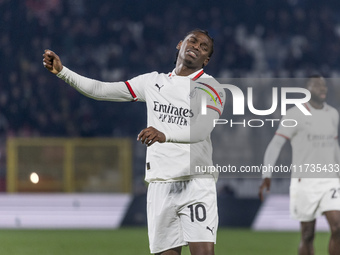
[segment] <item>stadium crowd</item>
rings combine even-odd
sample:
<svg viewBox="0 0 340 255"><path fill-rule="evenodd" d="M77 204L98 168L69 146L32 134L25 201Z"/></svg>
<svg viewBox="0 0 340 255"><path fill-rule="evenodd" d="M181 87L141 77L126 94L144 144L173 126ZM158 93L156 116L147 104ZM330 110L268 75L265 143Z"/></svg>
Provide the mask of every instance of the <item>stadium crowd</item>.
<svg viewBox="0 0 340 255"><path fill-rule="evenodd" d="M28 0L22 1L0 0L0 66L0 166L0 174L4 175L4 145L7 136L58 136L69 137L80 136L84 137L101 136L135 136L145 125L145 109L137 102L127 108L125 103L94 102L90 99L84 97L44 70L41 60L44 48L50 48L60 55L64 64L79 73L95 79L110 81L125 80L149 71L170 72L174 67L175 47L186 32L196 27L207 29L215 40L215 53L205 71L216 77L304 77L314 71L322 72L326 77L340 77L340 1L299 0L259 1L254 0L238 1L219 1L212 3L205 1L139 1L135 0L119 1L61 0ZM258 96L264 88L259 88Z"/></svg>

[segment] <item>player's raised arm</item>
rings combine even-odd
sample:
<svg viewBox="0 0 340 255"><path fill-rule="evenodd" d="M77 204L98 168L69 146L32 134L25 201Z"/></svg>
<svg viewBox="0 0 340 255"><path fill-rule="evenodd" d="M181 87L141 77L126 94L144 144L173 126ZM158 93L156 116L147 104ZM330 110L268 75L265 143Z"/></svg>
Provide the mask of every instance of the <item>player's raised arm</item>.
<svg viewBox="0 0 340 255"><path fill-rule="evenodd" d="M134 101L129 90L124 82L103 82L85 77L78 74L63 66L61 60L57 54L50 50L45 50L45 53L43 55L43 64L47 70L56 75L70 85L86 96L97 100L116 101Z"/></svg>

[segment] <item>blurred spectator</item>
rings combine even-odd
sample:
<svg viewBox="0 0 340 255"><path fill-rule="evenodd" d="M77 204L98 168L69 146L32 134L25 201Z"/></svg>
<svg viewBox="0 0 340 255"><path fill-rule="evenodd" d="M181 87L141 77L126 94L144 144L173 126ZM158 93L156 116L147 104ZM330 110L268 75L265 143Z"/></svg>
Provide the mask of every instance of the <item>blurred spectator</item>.
<svg viewBox="0 0 340 255"><path fill-rule="evenodd" d="M87 100L81 100L79 96L68 89L56 79L50 79L41 64L41 55L44 48L52 48L62 56L66 65L79 72L98 79L111 81L128 79L136 74L156 70L166 72L171 71L173 67L166 64L175 57L175 47L178 41L189 28L200 27L208 29L215 38L215 57L211 64L207 66L207 71L216 77L228 73L229 77L247 73L260 76L269 71L274 76L279 73L285 73L293 77L296 71L325 70L329 73L339 65L338 56L340 52L338 21L339 5L334 2L323 3L311 0L309 6L303 1L260 1L250 0L233 4L227 2L216 5L208 5L200 1L192 5L190 1L150 4L146 1L137 2L132 0L116 3L96 1L28 0L21 2L2 0L0 4L0 13L2 20L0 43L0 59L2 70L0 77L0 111L8 121L8 129L16 135L89 136L109 136L113 134L135 135L141 127L117 125L113 123L101 125L103 118L123 122L127 113L123 106L103 103L99 105ZM130 113L135 115L144 114L144 110L138 108L136 112ZM170 49L163 45L174 45ZM108 106L110 110L102 110Z"/></svg>

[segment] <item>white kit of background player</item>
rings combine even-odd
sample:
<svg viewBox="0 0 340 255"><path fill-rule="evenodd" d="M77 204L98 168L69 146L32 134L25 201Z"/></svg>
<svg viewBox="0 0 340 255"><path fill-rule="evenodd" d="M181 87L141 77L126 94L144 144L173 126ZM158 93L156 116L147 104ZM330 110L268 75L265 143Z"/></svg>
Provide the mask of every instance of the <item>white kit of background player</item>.
<svg viewBox="0 0 340 255"><path fill-rule="evenodd" d="M339 115L336 109L325 103L327 91L326 83L324 78L320 76L316 76L308 79L305 87L311 92L311 100L303 106L312 114L310 115L304 115L296 106L289 109L283 119L292 119L296 120L298 124L294 127L288 127L280 126L268 146L265 153L264 160L264 166L274 166L282 148L286 141L289 140L292 147L292 160L290 194L290 211L291 217L299 221L301 226L301 242L299 248L299 254L314 254L313 243L316 218L322 214L325 214L331 229L331 237L329 247L329 254L339 254L340 248L340 153L338 141L338 135ZM271 172L264 172L262 176L264 180L260 188L260 196L262 199L262 194L263 188L269 190L270 184Z"/></svg>

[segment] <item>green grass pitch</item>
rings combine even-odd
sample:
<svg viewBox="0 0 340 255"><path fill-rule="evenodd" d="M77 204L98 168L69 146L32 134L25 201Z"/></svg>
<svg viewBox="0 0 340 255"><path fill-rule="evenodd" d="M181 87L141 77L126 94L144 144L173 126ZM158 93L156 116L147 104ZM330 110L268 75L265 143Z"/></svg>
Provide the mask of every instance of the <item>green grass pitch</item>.
<svg viewBox="0 0 340 255"><path fill-rule="evenodd" d="M150 254L148 246L147 232L146 228L125 228L116 230L4 230L0 230L0 254L9 255L94 255L135 255ZM215 247L215 254L240 255L278 255L297 254L297 249L299 241L299 232L257 232L245 229L231 229L219 228L217 243ZM329 233L316 233L315 244L315 254L320 255L327 254L327 248L329 237ZM188 247L184 247L182 254L186 255L190 254Z"/></svg>

